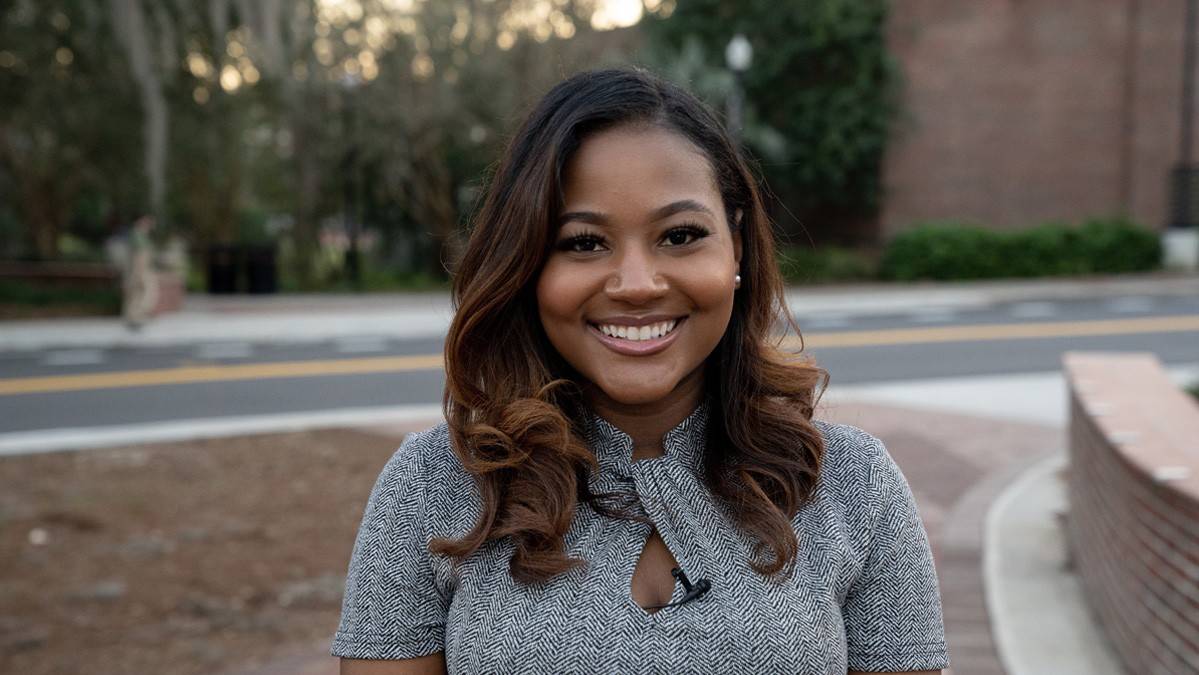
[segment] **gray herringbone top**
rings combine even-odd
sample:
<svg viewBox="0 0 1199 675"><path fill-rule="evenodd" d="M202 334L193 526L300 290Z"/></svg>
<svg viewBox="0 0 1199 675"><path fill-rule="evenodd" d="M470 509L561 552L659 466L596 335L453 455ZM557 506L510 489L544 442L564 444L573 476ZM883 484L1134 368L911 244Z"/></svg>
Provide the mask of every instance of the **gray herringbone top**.
<svg viewBox="0 0 1199 675"><path fill-rule="evenodd" d="M560 673L846 673L847 668L869 671L927 670L948 667L939 591L929 544L907 481L879 440L856 427L816 421L827 447L818 490L792 521L800 544L794 573L783 582L762 577L749 567L754 543L735 526L704 485L699 474L710 404L704 403L664 437L664 457L632 461L633 440L615 426L593 414L586 435L601 467L590 479L594 492L635 492L640 512L649 518L689 579L709 578L712 591L691 602L649 614L631 596L631 576L651 529L648 524L603 516L581 504L565 541L567 551L589 563L540 585L519 585L509 574L510 541L491 542L455 570L450 560L427 551L431 538L463 535L475 522L480 505L477 488L452 451L446 423L407 438L382 471L369 498L350 561L340 623L332 643L332 655L368 659L405 659L444 650L449 673L551 672Z"/></svg>

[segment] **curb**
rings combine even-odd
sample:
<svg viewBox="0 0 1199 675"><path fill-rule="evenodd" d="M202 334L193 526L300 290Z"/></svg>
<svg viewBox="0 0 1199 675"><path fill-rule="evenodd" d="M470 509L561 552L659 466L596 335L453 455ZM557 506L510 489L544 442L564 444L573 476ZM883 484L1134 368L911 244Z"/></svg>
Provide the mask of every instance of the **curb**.
<svg viewBox="0 0 1199 675"><path fill-rule="evenodd" d="M1032 675L1049 672L1065 675L1120 675L1124 672L1100 628L1094 621L1077 577L1066 566L1066 545L1055 515L1066 508L1066 495L1057 473L1069 463L1065 451L1059 451L1023 471L993 502L986 516L983 566L985 595L997 649L1008 675Z"/></svg>

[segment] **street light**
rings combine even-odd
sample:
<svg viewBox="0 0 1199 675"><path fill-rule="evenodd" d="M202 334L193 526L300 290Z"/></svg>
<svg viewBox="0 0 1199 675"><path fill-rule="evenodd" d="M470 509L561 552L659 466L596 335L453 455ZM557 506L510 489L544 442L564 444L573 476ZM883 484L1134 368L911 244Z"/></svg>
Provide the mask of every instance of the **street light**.
<svg viewBox="0 0 1199 675"><path fill-rule="evenodd" d="M726 62L734 77L734 86L727 103L727 115L729 131L735 140L740 141L743 124L743 75L751 65L753 52L751 44L743 34L737 32L729 42L725 51Z"/></svg>
<svg viewBox="0 0 1199 675"><path fill-rule="evenodd" d="M1168 227L1162 236L1164 264L1167 268L1177 268L1193 272L1199 269L1199 167L1195 166L1192 159L1194 103L1194 87L1196 52L1195 35L1195 22L1199 8L1196 0L1187 0L1185 8L1180 133L1180 160L1171 173L1171 212Z"/></svg>
<svg viewBox="0 0 1199 675"><path fill-rule="evenodd" d="M345 268L352 286L356 290L361 290L361 258L359 249L360 221L357 173L359 152L356 113L356 94L363 81L354 73L345 72L339 81L345 94L343 101L343 129L347 146L343 161L342 171L343 179L343 193L344 225L348 238L348 244L344 260Z"/></svg>

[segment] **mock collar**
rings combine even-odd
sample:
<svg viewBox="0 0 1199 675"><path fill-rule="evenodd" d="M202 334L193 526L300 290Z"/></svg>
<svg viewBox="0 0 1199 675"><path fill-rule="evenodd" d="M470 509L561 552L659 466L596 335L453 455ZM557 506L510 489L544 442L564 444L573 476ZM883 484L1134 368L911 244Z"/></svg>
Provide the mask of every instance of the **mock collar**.
<svg viewBox="0 0 1199 675"><path fill-rule="evenodd" d="M711 405L705 396L687 417L663 436L663 453L662 457L639 460L635 463L663 461L698 471L702 464L706 445L706 434ZM628 477L633 475L633 440L629 435L588 407L586 417L585 436L600 465L600 472Z"/></svg>

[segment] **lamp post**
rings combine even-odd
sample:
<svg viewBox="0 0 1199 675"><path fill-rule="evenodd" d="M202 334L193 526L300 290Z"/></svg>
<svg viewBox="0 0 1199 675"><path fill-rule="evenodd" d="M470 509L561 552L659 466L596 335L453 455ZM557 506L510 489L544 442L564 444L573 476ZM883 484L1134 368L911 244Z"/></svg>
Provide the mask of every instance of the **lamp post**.
<svg viewBox="0 0 1199 675"><path fill-rule="evenodd" d="M354 290L361 290L361 263L359 247L360 229L358 206L358 141L356 127L356 91L363 81L355 75L347 72L341 77L341 84L345 94L343 108L343 123L347 146L342 165L344 222L348 240L348 246L345 254L344 263L347 275Z"/></svg>
<svg viewBox="0 0 1199 675"><path fill-rule="evenodd" d="M743 115L744 99L743 76L751 65L753 52L751 44L743 34L737 32L729 42L725 51L726 62L734 77L734 86L727 103L727 117L729 130L734 140L740 143L743 130Z"/></svg>
<svg viewBox="0 0 1199 675"><path fill-rule="evenodd" d="M1170 221L1162 237L1163 261L1164 267L1193 272L1199 269L1199 169L1193 163L1194 86L1196 53L1195 21L1199 12L1199 0L1187 0L1185 10L1181 97L1179 162L1170 173Z"/></svg>

